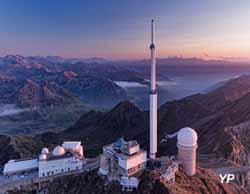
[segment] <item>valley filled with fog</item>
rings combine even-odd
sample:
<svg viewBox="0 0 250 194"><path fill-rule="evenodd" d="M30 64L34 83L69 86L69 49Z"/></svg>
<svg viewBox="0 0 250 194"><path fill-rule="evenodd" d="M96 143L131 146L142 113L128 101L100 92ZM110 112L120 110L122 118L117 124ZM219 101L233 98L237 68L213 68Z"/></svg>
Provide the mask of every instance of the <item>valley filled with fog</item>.
<svg viewBox="0 0 250 194"><path fill-rule="evenodd" d="M250 69L248 72L244 71L240 72L226 72L202 73L202 72L195 74L186 73L184 69L183 72L179 72L175 74L169 75L170 80L166 80L162 79L157 81L159 106L169 101L176 100L180 99L193 94L200 93L206 93L215 89L225 84L228 80L236 78L242 75L246 75L250 73ZM148 86L137 82L128 82L122 81L124 82L115 82L116 84L125 89L130 96L132 101L133 101L139 106L143 109L148 110L149 99L148 94L149 90Z"/></svg>

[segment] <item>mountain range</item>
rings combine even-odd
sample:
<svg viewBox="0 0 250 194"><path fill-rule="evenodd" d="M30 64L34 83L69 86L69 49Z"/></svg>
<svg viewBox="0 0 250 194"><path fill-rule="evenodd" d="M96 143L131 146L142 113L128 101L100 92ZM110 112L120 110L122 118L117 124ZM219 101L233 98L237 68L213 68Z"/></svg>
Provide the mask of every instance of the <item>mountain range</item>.
<svg viewBox="0 0 250 194"><path fill-rule="evenodd" d="M56 131L64 129L73 124L79 117L83 113L91 109L106 110L111 108L121 101L128 99L132 100L134 97L129 95L126 90L115 83L115 81L127 81L136 82L147 85L148 84L143 75L137 72L129 70L123 67L119 67L108 61L99 58L87 59L66 59L59 57L25 57L18 55L8 55L0 59L0 104L4 107L17 107L12 111L5 109L1 111L12 113L8 115L0 113L0 131L7 134L24 133L34 134L46 131ZM60 123L60 119L66 121Z"/></svg>
<svg viewBox="0 0 250 194"><path fill-rule="evenodd" d="M159 108L158 129L159 145L158 143L159 155L176 155L176 138L160 141L166 137L166 134L171 134L176 132L181 128L185 126L193 127L198 132L198 165L207 167L198 169L198 174L194 178L190 179L180 172L177 175L177 184L173 187L167 188L163 188L155 183L149 187L162 190L158 191L164 193L200 193L198 192L209 193L213 192L220 193L231 193L238 192L247 194L250 188L246 178L241 174L239 179L237 179L237 185L232 184L229 186L220 185L218 177L211 171L205 168L216 169L226 164L232 166L243 167L250 164L248 160L250 151L249 142L249 125L250 113L248 103L250 99L250 76L245 75L228 81L223 85L216 89L206 94L197 94L166 103ZM11 137L2 136L0 141L9 146L1 147L0 153L12 153L11 155L6 154L1 161L3 163L12 157L14 152L16 157L23 157L22 152L27 156L31 156L39 151L38 147L43 146L52 147L65 140L81 140L84 144L85 153L87 157L93 157L100 153L102 146L107 144L113 141L117 138L123 136L127 139L137 139L144 149L148 149L148 140L149 128L148 124L149 116L148 112L140 109L134 104L128 101L123 101L108 112L96 111L91 111L83 114L76 123L64 131L57 133L44 133L31 138L23 136L15 136ZM76 190L62 190L53 185L59 185L62 180L64 184L71 184L70 181L75 182L91 175L81 175L85 177L69 177L66 181L59 179L54 181L58 184L52 184L49 188L52 192L58 189L61 193L66 192L70 193ZM94 183L80 183L89 188L94 188ZM24 145L31 145L35 142L37 142L36 146L31 146L33 149L24 148ZM100 193L104 188L100 186L96 191L92 190L95 193ZM202 156L207 156L209 160L204 161ZM147 179L144 184L150 184ZM146 191L150 193L150 188ZM95 180L102 181L97 178Z"/></svg>
<svg viewBox="0 0 250 194"><path fill-rule="evenodd" d="M250 91L250 75L243 76L226 81L206 93L198 93L181 99L167 102L160 106L158 110L158 155L176 155L176 138L168 139L167 135L176 133L183 127L190 126L198 132L198 162L199 168L197 176L188 179L180 170L177 175L175 186L168 188L162 187L158 183L150 184L150 176L139 189L140 193L149 193L159 189L159 193L215 193L247 193L250 189L250 183L241 172L234 184L227 186L220 184L218 177L211 171L228 167L243 167L249 165L250 150L249 143L250 113L249 109ZM99 90L105 86L101 84L112 79L105 77L98 78L104 81L97 82L96 75L89 73L90 77L73 70L65 69L61 71L50 70L42 68L43 74L37 69L40 73L33 72L28 79L21 79L11 67L1 73L0 79L11 86L14 82L16 87L7 87L1 86L2 94L1 103L14 103L23 108L29 108L33 111L47 110L45 115L56 107L60 108L61 104L72 107L82 105L84 110L79 112L78 118L71 121L69 126L56 132L47 132L30 137L23 135L0 135L0 153L5 153L0 159L1 165L12 158L31 157L39 153L40 149L45 146L51 148L65 140L80 140L84 143L85 156L90 157L96 157L101 151L103 146L122 136L126 139L136 139L142 147L148 150L149 134L149 112L140 108L132 102L127 100L120 102L109 110L99 109L88 111L89 104L84 96L76 94L86 89L91 94L91 88L100 86ZM57 179L49 188L52 193L56 191L63 193L82 193L82 190L76 191L76 187L69 187L63 190L56 186L62 183L72 185L73 182L91 190L87 192L100 193L104 190L111 193L116 191L116 184L110 188L100 187L95 188L95 181L101 183L97 176L85 174L78 177L69 177L65 180ZM69 108L74 113L75 108ZM91 182L82 182L83 179ZM93 176L94 181L89 178ZM19 60L18 64L23 64ZM15 65L14 69L19 69ZM36 107L45 107L41 109Z"/></svg>
<svg viewBox="0 0 250 194"><path fill-rule="evenodd" d="M93 106L104 108L112 107L121 100L127 99L127 95L125 90L114 83L113 81L128 81L126 80L144 82L144 78L139 75L138 73L127 70L123 68L118 68L112 65L103 65L99 63L93 62L89 64L84 61L83 62L79 61L75 63L69 63L72 61L64 60L56 60L50 57L45 58L37 57L9 56L0 59L0 78L1 83L0 94L0 100L4 100L7 98L23 86L29 79L29 82L33 81L33 85L38 84L43 85L48 82L55 82L59 86L78 97L86 104Z"/></svg>

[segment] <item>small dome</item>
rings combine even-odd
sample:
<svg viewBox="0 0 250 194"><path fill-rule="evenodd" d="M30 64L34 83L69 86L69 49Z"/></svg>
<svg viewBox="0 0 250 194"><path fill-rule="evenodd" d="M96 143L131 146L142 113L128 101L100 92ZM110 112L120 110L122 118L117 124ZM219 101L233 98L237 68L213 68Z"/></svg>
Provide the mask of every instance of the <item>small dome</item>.
<svg viewBox="0 0 250 194"><path fill-rule="evenodd" d="M41 154L48 154L49 152L48 148L43 148L41 152Z"/></svg>
<svg viewBox="0 0 250 194"><path fill-rule="evenodd" d="M186 146L190 147L198 145L197 144L197 138L198 140L197 134L194 129L187 127L183 128L178 132L177 138L178 144L182 146Z"/></svg>
<svg viewBox="0 0 250 194"><path fill-rule="evenodd" d="M65 154L65 151L63 147L59 146L58 146L54 148L53 153L54 156L61 156Z"/></svg>
<svg viewBox="0 0 250 194"><path fill-rule="evenodd" d="M47 155L46 154L42 154L39 156L39 160L46 160L47 159Z"/></svg>

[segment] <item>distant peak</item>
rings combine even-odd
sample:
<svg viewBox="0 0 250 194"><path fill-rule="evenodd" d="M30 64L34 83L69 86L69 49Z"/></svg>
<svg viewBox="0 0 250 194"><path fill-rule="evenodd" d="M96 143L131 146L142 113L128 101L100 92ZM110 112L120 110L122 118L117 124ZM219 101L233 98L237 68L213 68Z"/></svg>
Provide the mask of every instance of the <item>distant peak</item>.
<svg viewBox="0 0 250 194"><path fill-rule="evenodd" d="M26 82L29 84L34 84L38 85L36 82L30 79L26 79Z"/></svg>
<svg viewBox="0 0 250 194"><path fill-rule="evenodd" d="M72 71L64 71L63 73L66 78L73 78L77 76L78 76L78 74Z"/></svg>
<svg viewBox="0 0 250 194"><path fill-rule="evenodd" d="M128 100L124 100L126 101L123 101L117 104L111 111L111 112L122 111L126 111L124 110L128 111L129 110L134 111L138 112L136 111L141 111L134 103Z"/></svg>

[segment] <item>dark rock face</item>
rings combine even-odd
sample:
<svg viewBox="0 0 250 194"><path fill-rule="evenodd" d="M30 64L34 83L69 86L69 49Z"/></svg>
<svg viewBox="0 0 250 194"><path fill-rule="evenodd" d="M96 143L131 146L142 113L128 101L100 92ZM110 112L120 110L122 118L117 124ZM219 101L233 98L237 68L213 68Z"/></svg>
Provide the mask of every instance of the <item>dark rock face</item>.
<svg viewBox="0 0 250 194"><path fill-rule="evenodd" d="M32 80L29 79L25 80L13 80L5 82L0 85L0 102L7 104L16 104L21 107L26 108L32 108L34 107L41 108L49 106L61 106L67 103L68 104L80 103L80 100L71 93L54 82L50 81L42 83L37 83Z"/></svg>
<svg viewBox="0 0 250 194"><path fill-rule="evenodd" d="M101 78L90 76L79 76L73 79L65 79L58 77L56 80L58 84L63 86L66 89L74 94L74 95L79 96L82 101L97 107L111 107L123 100L125 100L127 97L126 91L122 88L117 85L113 82L109 80Z"/></svg>
<svg viewBox="0 0 250 194"><path fill-rule="evenodd" d="M198 194L202 193L207 194L213 193L214 194L228 194L241 193L243 194L248 192L242 188L241 188L234 183L230 184L224 184L220 183L220 181L219 177L210 171L205 169L200 168L197 170L197 174L192 177L188 177L182 170L178 171L176 175L176 184L169 186L169 189L171 189L171 193L191 194L193 193Z"/></svg>
<svg viewBox="0 0 250 194"><path fill-rule="evenodd" d="M98 118L97 122L95 117L93 121L88 127L92 129L88 135L90 140L97 143L103 142L100 144L112 142L117 138L123 136L128 139L134 138L138 138L139 140L143 138L148 138L144 136L147 128L148 122L147 114L141 110L132 103L128 101L125 101L120 103L110 111L104 114L100 115L99 120ZM78 131L81 131L82 125L77 124L76 122L76 126L73 126L72 129L78 129ZM65 131L66 134L71 134L71 129Z"/></svg>
<svg viewBox="0 0 250 194"><path fill-rule="evenodd" d="M168 130L168 134L169 133L175 132L181 128L187 126L189 126L203 118L213 114L213 112L206 107L200 104L199 101L196 101L191 98L186 98L176 101L169 102L161 106L159 110L159 126L160 130Z"/></svg>
<svg viewBox="0 0 250 194"><path fill-rule="evenodd" d="M72 94L58 85L54 82L47 82L44 84L40 85L30 80L27 80L26 84L20 89L14 98L17 99L17 104L21 106L22 107L33 107L62 106L66 104L70 104L79 103L80 105L80 100Z"/></svg>
<svg viewBox="0 0 250 194"><path fill-rule="evenodd" d="M232 79L228 81L221 86L214 90L206 94L200 94L191 96L191 100L192 99L198 102L204 106L210 109L215 111L239 99L250 92L250 76L248 75L243 75L238 78Z"/></svg>
<svg viewBox="0 0 250 194"><path fill-rule="evenodd" d="M0 135L0 165L2 165L6 163L6 162L12 158L20 158L20 153L19 153L15 151L13 146L10 144L11 140L11 138L3 135Z"/></svg>
<svg viewBox="0 0 250 194"><path fill-rule="evenodd" d="M27 158L36 156L40 151L41 147L42 148L40 143L37 141L35 141L30 137L20 135L11 137L3 135L0 135L0 165L2 165L9 161L7 160L14 159Z"/></svg>

